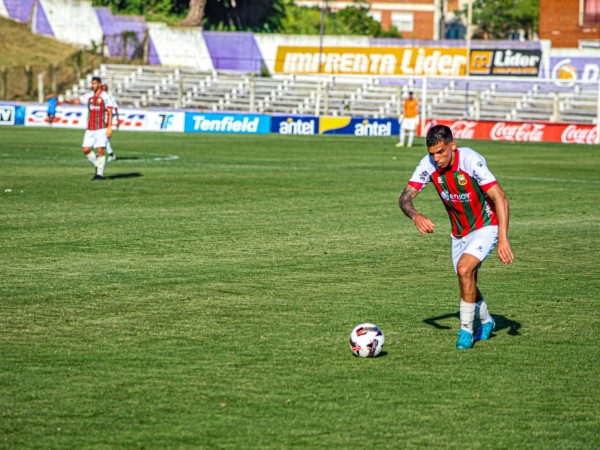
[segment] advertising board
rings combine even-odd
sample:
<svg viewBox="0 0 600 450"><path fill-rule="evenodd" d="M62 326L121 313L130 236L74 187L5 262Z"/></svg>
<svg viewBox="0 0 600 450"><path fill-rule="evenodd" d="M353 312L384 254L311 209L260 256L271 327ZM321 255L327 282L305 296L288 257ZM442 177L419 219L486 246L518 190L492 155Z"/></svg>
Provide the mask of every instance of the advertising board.
<svg viewBox="0 0 600 450"><path fill-rule="evenodd" d="M315 116L279 115L274 115L271 119L271 132L286 135L314 135L319 133L319 118Z"/></svg>
<svg viewBox="0 0 600 450"><path fill-rule="evenodd" d="M446 125L452 129L453 136L456 140L467 139L480 139L496 141L535 142L555 142L585 144L596 144L598 136L598 128L594 125L568 124L563 123L535 122L478 121L462 120L432 119L425 124L425 132L433 125Z"/></svg>
<svg viewBox="0 0 600 450"><path fill-rule="evenodd" d="M560 81L566 83L576 81L600 81L600 55L597 57L581 57L577 56L567 57L553 57L549 58L549 64L543 69L543 77Z"/></svg>
<svg viewBox="0 0 600 450"><path fill-rule="evenodd" d="M322 47L304 47L278 46L275 67L276 73L350 75L375 75L446 76L458 76L466 74L467 54L466 48L419 47Z"/></svg>
<svg viewBox="0 0 600 450"><path fill-rule="evenodd" d="M540 65L542 58L542 54L541 50L508 49L483 49L481 50L472 50L470 56L470 74L474 76L520 76L537 77L540 72Z"/></svg>
<svg viewBox="0 0 600 450"><path fill-rule="evenodd" d="M344 117L320 117L319 122L319 134L336 134L360 136L393 136L399 134L400 127L397 118L384 118L380 119L368 118Z"/></svg>
<svg viewBox="0 0 600 450"><path fill-rule="evenodd" d="M16 120L15 119L15 106L9 105L0 105L0 126L4 125L9 126L15 125Z"/></svg>
<svg viewBox="0 0 600 450"><path fill-rule="evenodd" d="M242 114L193 113L185 113L185 132L216 133L241 134L263 134L270 133L271 129L271 117L266 115Z"/></svg>

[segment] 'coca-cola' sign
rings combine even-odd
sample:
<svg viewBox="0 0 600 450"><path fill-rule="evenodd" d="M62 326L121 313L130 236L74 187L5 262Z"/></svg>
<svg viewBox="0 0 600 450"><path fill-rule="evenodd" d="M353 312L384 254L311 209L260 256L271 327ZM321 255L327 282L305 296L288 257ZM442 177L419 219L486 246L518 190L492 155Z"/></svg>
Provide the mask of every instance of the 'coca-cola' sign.
<svg viewBox="0 0 600 450"><path fill-rule="evenodd" d="M543 142L556 142L586 144L594 144L598 142L598 128L593 125L554 123L506 122L459 120L433 119L425 123L423 132L426 133L433 125L445 125L450 127L456 140L471 139L482 139L498 141Z"/></svg>
<svg viewBox="0 0 600 450"><path fill-rule="evenodd" d="M597 143L598 131L597 127L591 127L593 128L586 127L586 128L576 125L569 125L563 130L561 137L561 142L566 143L591 144Z"/></svg>
<svg viewBox="0 0 600 450"><path fill-rule="evenodd" d="M520 123L512 123L498 122L492 127L491 134L491 139L494 140L516 141L537 142L543 142L544 138L544 132L545 124Z"/></svg>
<svg viewBox="0 0 600 450"><path fill-rule="evenodd" d="M459 120L453 123L450 127L452 131L453 137L456 139L471 139L475 138L475 130L478 122L476 121Z"/></svg>

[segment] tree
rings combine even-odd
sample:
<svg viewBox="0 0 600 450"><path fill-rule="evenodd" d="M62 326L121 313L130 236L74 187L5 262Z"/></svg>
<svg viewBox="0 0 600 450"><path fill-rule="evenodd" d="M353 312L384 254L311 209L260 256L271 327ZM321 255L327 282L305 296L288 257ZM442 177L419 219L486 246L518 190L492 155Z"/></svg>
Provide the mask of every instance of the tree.
<svg viewBox="0 0 600 450"><path fill-rule="evenodd" d="M325 18L325 30L327 35L364 35L374 37L399 37L399 32L394 26L388 31L383 30L380 23L375 20L369 15L370 9L370 4L360 0L355 0L353 4L337 12L327 11ZM291 1L286 2L286 15L283 21L283 28L282 32L288 34L319 34L320 30L320 8L311 8L297 5Z"/></svg>
<svg viewBox="0 0 600 450"><path fill-rule="evenodd" d="M239 31L270 32L276 32L281 30L282 26L282 21L286 13L285 5L283 0L207 0L205 8L205 17L203 23L204 28L210 30Z"/></svg>
<svg viewBox="0 0 600 450"><path fill-rule="evenodd" d="M473 23L476 27L472 37L486 39L507 39L522 31L528 39L532 39L538 30L539 20L539 0L473 0ZM467 6L460 13L461 17L467 18Z"/></svg>
<svg viewBox="0 0 600 450"><path fill-rule="evenodd" d="M190 0L188 12L186 17L181 23L182 26L201 26L204 16L204 12L207 0Z"/></svg>

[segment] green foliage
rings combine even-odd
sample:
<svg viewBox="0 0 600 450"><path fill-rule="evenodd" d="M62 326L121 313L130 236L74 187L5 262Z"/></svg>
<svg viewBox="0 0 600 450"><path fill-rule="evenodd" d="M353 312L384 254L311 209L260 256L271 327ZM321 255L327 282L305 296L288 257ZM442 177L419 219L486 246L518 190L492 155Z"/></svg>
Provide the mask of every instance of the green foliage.
<svg viewBox="0 0 600 450"><path fill-rule="evenodd" d="M267 33L279 32L282 27L282 21L286 12L284 0L208 0L205 7L205 13L203 23L203 27L207 30L230 31L247 31Z"/></svg>
<svg viewBox="0 0 600 450"><path fill-rule="evenodd" d="M326 35L362 35L374 37L399 37L398 30L394 27L388 31L383 30L380 23L369 16L370 4L360 0L355 0L354 4L339 11L334 12L327 10L325 14L324 30ZM321 12L319 8L312 8L296 5L293 1L289 0L286 4L286 16L283 22L283 28L282 32L288 34L319 34L320 30Z"/></svg>
<svg viewBox="0 0 600 450"><path fill-rule="evenodd" d="M496 0L492 1L484 0L474 0L473 5L473 11L474 37L486 39L507 39L522 29L530 40L535 35L533 34L538 32L539 26L539 0ZM467 17L467 6L459 13L463 18Z"/></svg>
<svg viewBox="0 0 600 450"><path fill-rule="evenodd" d="M321 12L319 8L311 8L297 5L291 0L208 0L205 7L203 25L204 29L218 31L249 31L265 33L306 34L319 34L320 30ZM362 0L354 0L353 5L336 12L326 10L325 21L325 33L329 35L362 35L374 37L400 37L395 27L386 32L379 23L369 16L370 4ZM114 13L143 15L151 20L159 20L174 24L186 14L190 0L93 0L94 6L109 6Z"/></svg>

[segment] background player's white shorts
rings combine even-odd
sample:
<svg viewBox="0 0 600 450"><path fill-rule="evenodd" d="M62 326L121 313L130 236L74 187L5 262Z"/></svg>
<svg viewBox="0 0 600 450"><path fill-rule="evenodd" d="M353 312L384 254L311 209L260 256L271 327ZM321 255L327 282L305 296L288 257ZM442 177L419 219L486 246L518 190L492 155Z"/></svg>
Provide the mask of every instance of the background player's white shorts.
<svg viewBox="0 0 600 450"><path fill-rule="evenodd" d="M86 130L83 140L82 147L85 148L106 148L108 141L107 134L107 130L105 127L104 129L94 130Z"/></svg>
<svg viewBox="0 0 600 450"><path fill-rule="evenodd" d="M498 226L488 226L472 232L463 238L456 238L452 237L452 259L455 272L456 272L458 262L463 254L469 254L474 256L482 262L488 257L496 246L498 241Z"/></svg>
<svg viewBox="0 0 600 450"><path fill-rule="evenodd" d="M418 118L414 117L416 118L404 118L401 123L401 128L405 130L406 131L416 131L417 126L418 122Z"/></svg>

